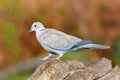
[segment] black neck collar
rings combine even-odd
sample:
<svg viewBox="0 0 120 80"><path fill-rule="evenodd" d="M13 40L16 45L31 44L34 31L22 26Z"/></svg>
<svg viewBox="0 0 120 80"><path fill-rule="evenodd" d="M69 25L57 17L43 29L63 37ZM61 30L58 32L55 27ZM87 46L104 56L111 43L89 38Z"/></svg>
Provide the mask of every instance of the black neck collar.
<svg viewBox="0 0 120 80"><path fill-rule="evenodd" d="M46 29L42 29L39 31L44 31Z"/></svg>

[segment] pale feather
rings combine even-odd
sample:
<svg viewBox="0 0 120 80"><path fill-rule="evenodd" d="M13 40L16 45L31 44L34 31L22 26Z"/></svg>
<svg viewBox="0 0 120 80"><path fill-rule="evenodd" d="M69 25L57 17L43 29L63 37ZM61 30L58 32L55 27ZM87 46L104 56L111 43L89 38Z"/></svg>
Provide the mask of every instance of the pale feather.
<svg viewBox="0 0 120 80"><path fill-rule="evenodd" d="M44 31L42 37L42 42L41 40L42 45L49 47L56 50L61 50L65 51L70 49L70 48L82 40L78 38L67 34L59 31L57 30L51 29L47 29L45 30Z"/></svg>

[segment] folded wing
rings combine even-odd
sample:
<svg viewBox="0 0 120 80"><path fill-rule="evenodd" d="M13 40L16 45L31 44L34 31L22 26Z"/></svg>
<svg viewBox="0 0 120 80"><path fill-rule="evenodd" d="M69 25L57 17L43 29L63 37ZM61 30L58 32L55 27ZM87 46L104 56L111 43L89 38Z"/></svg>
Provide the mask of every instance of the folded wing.
<svg viewBox="0 0 120 80"><path fill-rule="evenodd" d="M47 29L45 34L44 35L42 43L43 44L48 47L56 50L60 50L64 51L68 50L81 41L82 40L78 38L67 34L53 29Z"/></svg>

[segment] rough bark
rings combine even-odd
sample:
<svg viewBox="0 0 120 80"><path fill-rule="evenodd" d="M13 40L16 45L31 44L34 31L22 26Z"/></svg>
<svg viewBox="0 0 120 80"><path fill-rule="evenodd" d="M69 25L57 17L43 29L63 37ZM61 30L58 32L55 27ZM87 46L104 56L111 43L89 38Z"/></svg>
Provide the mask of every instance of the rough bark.
<svg viewBox="0 0 120 80"><path fill-rule="evenodd" d="M43 61L35 71L28 79L29 80L120 80L120 71L119 71L117 66L113 68L112 67L111 61L105 58L103 58L99 61L98 61L91 63L87 63L87 64L80 61L76 61L64 60L66 61L60 60L54 60L56 59L51 60Z"/></svg>

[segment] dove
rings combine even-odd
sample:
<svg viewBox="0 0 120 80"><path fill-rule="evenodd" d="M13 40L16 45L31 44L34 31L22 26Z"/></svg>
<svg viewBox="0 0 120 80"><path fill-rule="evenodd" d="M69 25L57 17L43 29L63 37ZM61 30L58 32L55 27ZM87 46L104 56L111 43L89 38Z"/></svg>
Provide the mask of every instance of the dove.
<svg viewBox="0 0 120 80"><path fill-rule="evenodd" d="M49 52L49 55L43 58L42 60L46 60L51 58L54 55L59 55L54 59L59 59L67 52L73 51L81 49L106 49L110 48L109 46L105 45L95 44L90 40L83 40L79 38L65 33L55 29L51 28L45 28L43 24L40 22L34 22L31 27L30 31L29 32L35 31L36 32L36 36L37 40L41 45L43 48Z"/></svg>

